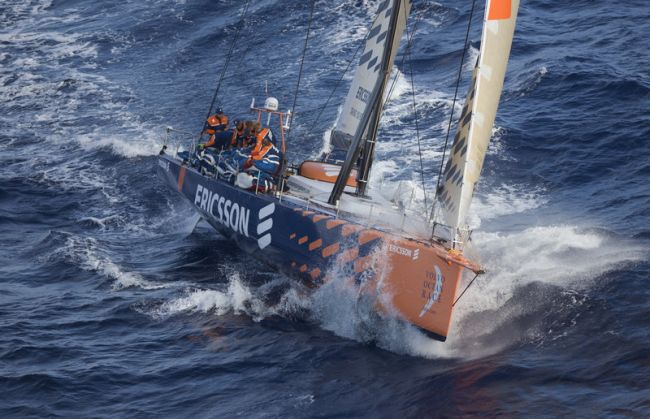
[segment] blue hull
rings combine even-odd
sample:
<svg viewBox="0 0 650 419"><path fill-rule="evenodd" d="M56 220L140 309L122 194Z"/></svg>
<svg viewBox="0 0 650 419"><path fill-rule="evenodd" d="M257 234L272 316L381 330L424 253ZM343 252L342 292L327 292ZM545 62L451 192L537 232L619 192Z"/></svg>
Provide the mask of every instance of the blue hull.
<svg viewBox="0 0 650 419"><path fill-rule="evenodd" d="M451 252L434 243L423 242L397 236L342 219L322 208L309 210L295 202L272 195L247 191L217 179L202 175L193 168L182 165L180 160L161 154L158 161L158 173L168 184L191 202L204 219L223 235L233 240L244 250L279 270L286 273L311 287L319 285L332 279L330 272L335 272L351 284L361 285L371 293L389 295L378 304L378 311L388 312L413 324L437 339L445 340L450 326L453 303L464 268L472 269L472 265L460 255Z"/></svg>
<svg viewBox="0 0 650 419"><path fill-rule="evenodd" d="M358 258L368 256L382 240L378 237L360 245L358 235L362 230L360 226L342 239L343 229L348 223L335 220L335 215L322 212L307 211L301 206L285 201L281 201L273 195L247 191L219 180L202 175L191 167L182 166L178 160L162 154L159 158L158 172L163 179L192 203L201 216L221 234L233 240L244 250L277 269L298 278L311 287L321 284L334 256L352 248L358 248ZM369 272L355 273L355 281L360 283ZM343 269L354 273L354 260L350 260ZM328 249L325 243L337 243L338 247Z"/></svg>

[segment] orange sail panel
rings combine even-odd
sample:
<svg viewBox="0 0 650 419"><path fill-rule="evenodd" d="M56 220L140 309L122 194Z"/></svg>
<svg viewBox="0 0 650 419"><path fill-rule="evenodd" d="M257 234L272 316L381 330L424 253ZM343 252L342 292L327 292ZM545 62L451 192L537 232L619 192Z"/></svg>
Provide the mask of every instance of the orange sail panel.
<svg viewBox="0 0 650 419"><path fill-rule="evenodd" d="M491 0L489 3L489 11L487 20L493 20L510 19L512 12L512 0Z"/></svg>

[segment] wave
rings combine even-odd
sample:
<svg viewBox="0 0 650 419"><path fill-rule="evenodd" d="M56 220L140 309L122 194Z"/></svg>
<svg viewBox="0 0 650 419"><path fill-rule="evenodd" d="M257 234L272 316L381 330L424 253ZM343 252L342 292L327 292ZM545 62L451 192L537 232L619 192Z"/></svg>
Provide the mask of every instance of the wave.
<svg viewBox="0 0 650 419"><path fill-rule="evenodd" d="M102 248L99 241L92 237L83 237L68 233L62 233L66 238L65 243L60 247L51 252L51 254L46 258L62 260L72 264L86 271L95 272L112 281L111 288L114 292L131 288L138 288L146 290L153 290L178 286L178 284L167 284L145 279L140 273L128 270L112 260L108 255L106 250Z"/></svg>
<svg viewBox="0 0 650 419"><path fill-rule="evenodd" d="M239 272L235 270L228 275L226 285L221 289L211 289L185 288L184 295L164 302L155 307L146 309L145 312L156 319L165 319L175 315L197 313L211 314L222 316L227 314L246 315L257 321L276 315L288 316L305 308L307 301L296 289L287 287L287 278L281 276L259 287L255 287L245 284L241 278ZM283 288L280 297L270 301L269 296L274 293L277 287Z"/></svg>
<svg viewBox="0 0 650 419"><path fill-rule="evenodd" d="M116 135L107 136L100 133L92 135L79 136L74 139L86 150L108 150L118 156L131 158L157 155L163 146L162 133L159 140L146 136L142 133L136 134L127 138Z"/></svg>

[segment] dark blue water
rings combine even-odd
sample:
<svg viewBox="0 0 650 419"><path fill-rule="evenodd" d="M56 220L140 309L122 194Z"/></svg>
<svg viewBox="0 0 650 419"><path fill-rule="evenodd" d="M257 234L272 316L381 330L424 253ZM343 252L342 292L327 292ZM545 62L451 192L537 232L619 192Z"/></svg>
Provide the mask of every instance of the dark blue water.
<svg viewBox="0 0 650 419"><path fill-rule="evenodd" d="M648 416L650 412L650 305L648 292L650 233L650 52L650 8L647 1L523 1L495 135L473 207L474 250L488 271L462 299L447 343L434 342L408 326L375 320L348 290L332 285L307 296L284 277L246 256L203 223L192 231L197 218L192 209L155 177L156 157L166 125L195 132L201 128L226 52L237 28L242 2L197 0L104 1L58 0L4 0L0 6L0 413L1 417L92 416L309 417L313 416L418 417L493 415L538 416ZM231 116L245 115L252 96L263 99L265 82L286 110L292 101L310 2L254 0L219 96ZM364 37L378 0L318 1L289 147L293 161L321 151L325 129L332 126L350 79L349 73L317 123L316 114ZM434 187L471 2L415 2L413 16L422 16L413 43L412 64L428 191ZM373 181L420 188L408 65L399 55L395 74L399 77L383 121ZM479 43L480 13L472 29L470 58L476 58ZM423 205L421 189L416 189L416 203Z"/></svg>

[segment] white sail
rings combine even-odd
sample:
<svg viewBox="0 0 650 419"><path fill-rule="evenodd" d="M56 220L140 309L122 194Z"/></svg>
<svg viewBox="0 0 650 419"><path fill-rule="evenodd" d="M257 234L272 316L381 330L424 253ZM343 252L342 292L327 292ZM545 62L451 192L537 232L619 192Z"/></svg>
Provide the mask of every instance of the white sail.
<svg viewBox="0 0 650 419"><path fill-rule="evenodd" d="M466 102L461 115L457 131L443 176L443 182L438 195L444 215L445 223L453 228L457 238L458 230L464 226L476 183L478 182L489 142L502 90L516 22L519 0L487 0L486 5L479 58L473 76Z"/></svg>
<svg viewBox="0 0 650 419"><path fill-rule="evenodd" d="M369 101L372 91L379 86L378 80L384 76L381 69L389 40L392 44L390 49L391 53L388 71L390 72L406 23L411 6L411 0L384 0L378 7L377 16L367 36L365 47L355 72L354 78L343 106L342 111L331 135L331 143L335 148L347 149L356 132L364 113L371 111ZM394 34L391 39L387 39L390 25L391 16L396 3L400 9Z"/></svg>

